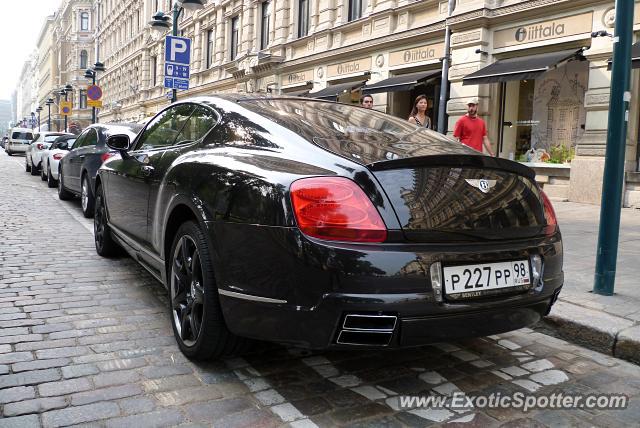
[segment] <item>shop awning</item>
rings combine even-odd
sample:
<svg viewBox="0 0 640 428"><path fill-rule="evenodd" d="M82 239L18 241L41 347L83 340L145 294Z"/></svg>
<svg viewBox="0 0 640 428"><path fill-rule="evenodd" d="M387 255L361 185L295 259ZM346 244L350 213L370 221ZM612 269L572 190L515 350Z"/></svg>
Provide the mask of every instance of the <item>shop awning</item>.
<svg viewBox="0 0 640 428"><path fill-rule="evenodd" d="M463 85L469 85L482 84L521 80L535 79L544 73L572 59L580 58L582 50L565 51L499 60L494 63L475 72L463 78Z"/></svg>
<svg viewBox="0 0 640 428"><path fill-rule="evenodd" d="M632 47L631 58L632 56L632 68L636 69L640 68L640 42L638 42L632 45ZM613 59L611 58L608 62L608 70L611 70L612 68Z"/></svg>
<svg viewBox="0 0 640 428"><path fill-rule="evenodd" d="M364 94L369 94L386 92L407 91L411 90L416 86L425 82L430 79L435 78L441 75L441 70L431 70L429 71L400 75L388 78L378 82L366 85L362 89Z"/></svg>
<svg viewBox="0 0 640 428"><path fill-rule="evenodd" d="M362 87L365 81L360 81L358 82L351 82L333 85L327 87L316 92L309 93L308 97L312 98L323 99L335 99L343 93L352 91L355 89Z"/></svg>
<svg viewBox="0 0 640 428"><path fill-rule="evenodd" d="M283 93L282 95L289 96L296 96L303 97L308 96L309 90L310 89L303 89L305 90L300 90L288 92Z"/></svg>

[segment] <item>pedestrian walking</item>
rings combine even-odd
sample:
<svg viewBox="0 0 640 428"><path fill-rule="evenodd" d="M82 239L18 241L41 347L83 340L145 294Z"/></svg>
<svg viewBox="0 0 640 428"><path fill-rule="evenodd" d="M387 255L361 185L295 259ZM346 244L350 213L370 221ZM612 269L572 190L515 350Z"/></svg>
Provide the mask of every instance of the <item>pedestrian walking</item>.
<svg viewBox="0 0 640 428"><path fill-rule="evenodd" d="M373 107L373 99L372 95L368 94L366 94L361 97L360 102L360 106L368 109L372 109Z"/></svg>
<svg viewBox="0 0 640 428"><path fill-rule="evenodd" d="M486 125L483 119L478 116L478 101L475 97L467 103L468 109L467 114L463 116L456 122L453 135L456 138L463 144L479 152L483 152L483 144L490 156L494 156L487 133Z"/></svg>
<svg viewBox="0 0 640 428"><path fill-rule="evenodd" d="M426 95L419 95L415 100L413 106L410 116L407 120L411 123L423 128L431 129L431 118L427 115L428 101Z"/></svg>

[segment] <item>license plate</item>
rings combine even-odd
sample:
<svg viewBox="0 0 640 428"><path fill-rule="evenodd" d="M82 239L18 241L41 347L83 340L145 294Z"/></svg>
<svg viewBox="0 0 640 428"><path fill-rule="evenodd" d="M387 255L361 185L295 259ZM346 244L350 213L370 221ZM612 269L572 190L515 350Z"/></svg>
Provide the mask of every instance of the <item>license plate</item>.
<svg viewBox="0 0 640 428"><path fill-rule="evenodd" d="M527 289L531 284L531 280L528 260L518 260L505 262L471 265L444 267L443 269L445 288L445 293L448 297L457 298L477 297L486 294L492 294L490 290L515 289Z"/></svg>

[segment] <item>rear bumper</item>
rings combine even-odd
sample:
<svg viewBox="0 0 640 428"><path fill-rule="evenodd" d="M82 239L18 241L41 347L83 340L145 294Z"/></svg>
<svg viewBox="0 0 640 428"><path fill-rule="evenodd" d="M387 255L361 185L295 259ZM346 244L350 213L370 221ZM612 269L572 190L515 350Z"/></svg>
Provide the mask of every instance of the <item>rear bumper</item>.
<svg viewBox="0 0 640 428"><path fill-rule="evenodd" d="M524 296L505 300L502 304L490 308L484 307L463 309L456 305L431 303L426 295L350 295L332 294L325 297L319 306L312 308L304 308L260 302L256 302L220 295L221 301L229 328L236 334L257 339L291 344L315 349L338 348L384 347L388 348L409 347L455 339L484 336L506 332L533 325L546 315L555 299L553 295L544 297ZM392 329L362 331L349 329L345 321L346 315L397 317ZM384 339L379 338L381 333L386 335Z"/></svg>
<svg viewBox="0 0 640 428"><path fill-rule="evenodd" d="M347 314L395 316L392 333L383 346L392 347L415 346L437 341L494 334L532 325L545 316L563 284L562 259L562 243L560 235L516 242L496 242L469 244L352 245L312 241L303 236L295 229L213 224L208 223L211 242L235 244L214 246L216 277L220 291L220 302L228 328L237 335L313 348L348 347L353 345L337 343ZM440 299L431 284L430 266L439 261L443 266L529 258L535 255L543 259L542 284L529 290L465 300Z"/></svg>
<svg viewBox="0 0 640 428"><path fill-rule="evenodd" d="M17 144L7 144L7 146L5 150L10 152L13 153L26 153L26 152L29 147L29 145Z"/></svg>

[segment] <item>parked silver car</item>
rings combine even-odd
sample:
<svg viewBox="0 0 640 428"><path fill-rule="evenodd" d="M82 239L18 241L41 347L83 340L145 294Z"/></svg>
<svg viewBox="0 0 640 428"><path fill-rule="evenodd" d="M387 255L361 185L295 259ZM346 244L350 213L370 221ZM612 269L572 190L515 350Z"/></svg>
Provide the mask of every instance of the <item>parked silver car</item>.
<svg viewBox="0 0 640 428"><path fill-rule="evenodd" d="M25 153L34 137L32 129L16 127L11 129L8 142L6 143L5 152L10 156L16 153Z"/></svg>
<svg viewBox="0 0 640 428"><path fill-rule="evenodd" d="M29 146L25 154L25 171L31 173L31 175L38 175L42 164L42 152L50 147L53 142L59 137L65 135L72 135L64 132L53 132L45 131L37 134Z"/></svg>

